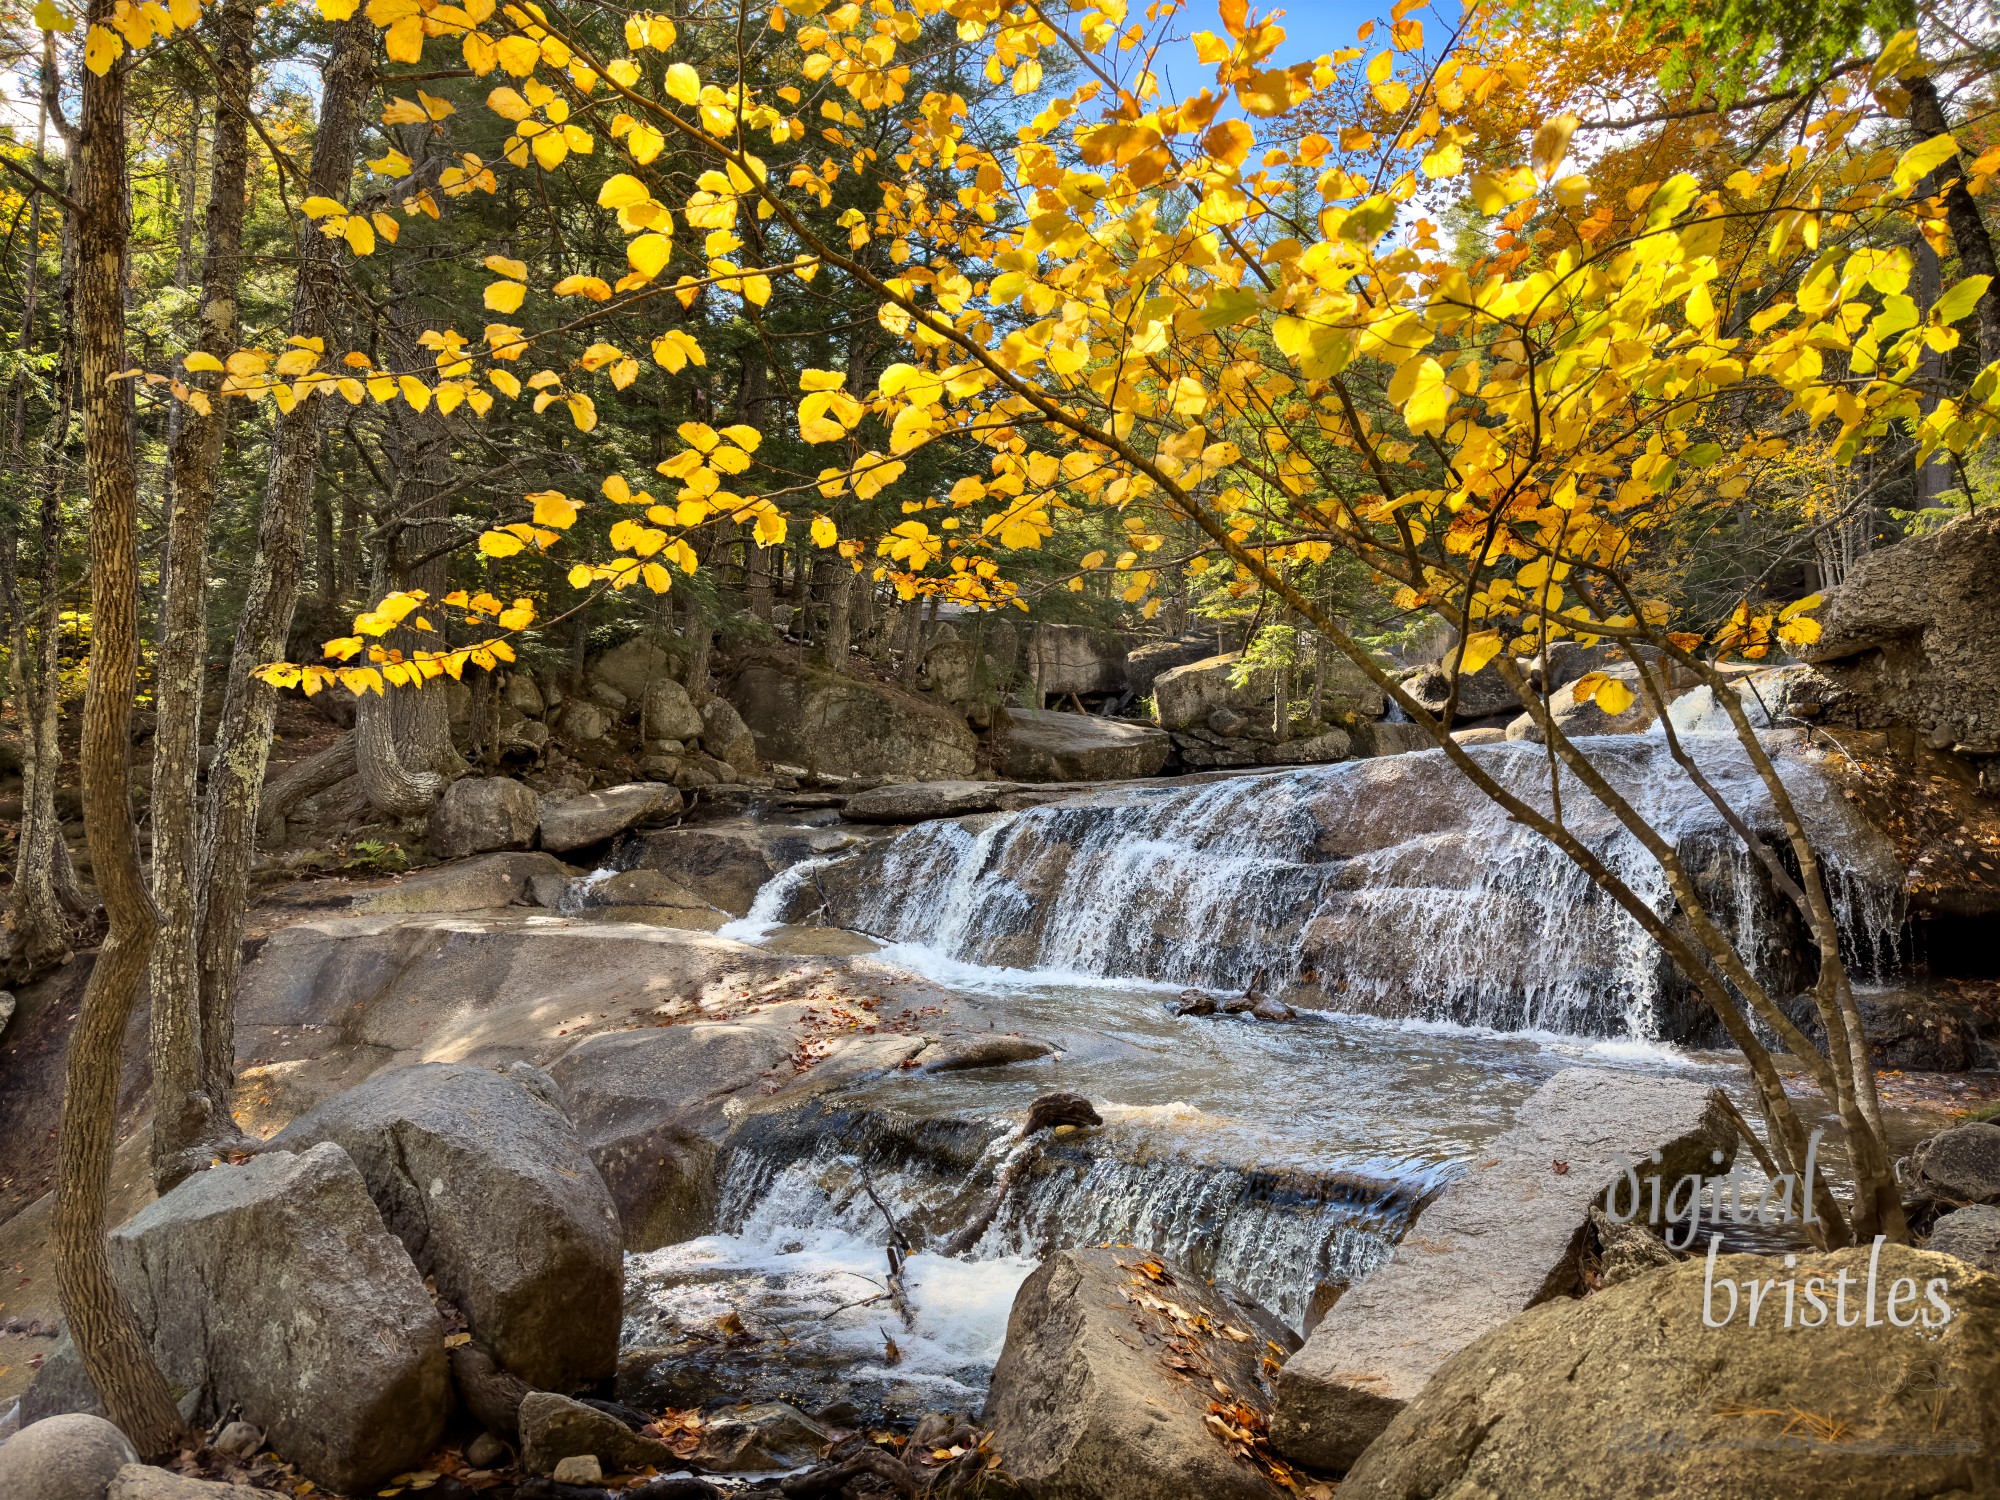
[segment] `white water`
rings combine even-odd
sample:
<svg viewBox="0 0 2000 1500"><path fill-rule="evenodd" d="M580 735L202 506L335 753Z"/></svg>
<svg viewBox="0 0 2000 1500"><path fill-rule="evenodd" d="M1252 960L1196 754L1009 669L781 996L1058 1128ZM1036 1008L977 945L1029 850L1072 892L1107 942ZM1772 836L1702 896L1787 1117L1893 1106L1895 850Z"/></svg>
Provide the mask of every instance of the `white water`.
<svg viewBox="0 0 2000 1500"><path fill-rule="evenodd" d="M1547 1032L1677 1039L1694 1023L1684 987L1645 930L1554 845L1513 821L1435 751L1178 788L1118 791L986 818L918 825L864 858L874 864L828 913L839 924L975 967L1235 991L1257 984L1324 1008ZM1726 931L1767 973L1778 956L1777 907L1763 870L1653 736L1615 736L1584 742L1613 785L1678 849ZM1888 951L1898 925L1900 873L1882 842L1810 767L1789 763L1786 784L1815 834L1852 947L1864 971ZM1675 906L1659 863L1570 777L1563 778L1563 815L1570 828L1655 912L1670 915ZM1749 821L1769 826L1772 813L1749 761L1731 739L1703 734L1689 740L1709 776ZM1547 762L1540 746L1506 744L1472 752L1509 791L1546 810L1550 805Z"/></svg>

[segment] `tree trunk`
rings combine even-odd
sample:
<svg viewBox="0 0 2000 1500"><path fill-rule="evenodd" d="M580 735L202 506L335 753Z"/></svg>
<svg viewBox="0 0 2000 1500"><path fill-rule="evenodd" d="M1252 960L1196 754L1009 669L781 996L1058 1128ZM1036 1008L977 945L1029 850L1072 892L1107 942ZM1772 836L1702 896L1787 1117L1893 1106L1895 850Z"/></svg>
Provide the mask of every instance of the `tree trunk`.
<svg viewBox="0 0 2000 1500"><path fill-rule="evenodd" d="M204 1083L227 1118L234 1065L234 1003L241 958L241 933L261 790L271 740L276 690L253 675L255 667L284 656L304 567L304 535L316 473L323 393L277 416L259 535L259 548L236 631L226 694L204 810L202 860L206 899L198 934ZM375 27L363 15L335 25L331 56L322 77L322 110L308 180L308 192L346 202L359 142L362 106L372 88ZM335 240L309 228L301 232L299 277L290 328L295 336L326 340L329 352L341 321L342 277Z"/></svg>
<svg viewBox="0 0 2000 1500"><path fill-rule="evenodd" d="M74 300L75 241L73 217L63 219L58 290L58 355L52 383L56 403L40 445L39 592L32 620L16 578L10 580L10 671L23 724L23 813L6 935L7 982L21 985L62 964L70 957L75 921L87 908L68 857L54 798L62 760L58 739L60 720L61 498L68 470L66 448L73 418L75 357ZM23 349L32 347L39 282L40 195L36 193L30 216L30 258L24 298ZM17 460L25 464L25 379L16 375L12 442ZM45 125L57 84L51 38L44 54L40 119ZM38 166L48 171L45 133L38 128ZM18 532L10 527L9 564L15 561Z"/></svg>
<svg viewBox="0 0 2000 1500"><path fill-rule="evenodd" d="M827 566L826 610L822 652L826 665L836 672L844 670L850 652L855 588L854 572L846 559L835 553L829 558Z"/></svg>
<svg viewBox="0 0 2000 1500"><path fill-rule="evenodd" d="M1944 195L1947 225L1958 253L1962 276L1983 275L1996 278L1979 301L1979 361L1982 368L2000 357L2000 271L1993 244L1982 214L1967 185L1965 168L1956 154L1937 169L1941 177L1953 180ZM1920 142L1949 132L1934 80L1926 76L1901 79L1910 97L1910 119Z"/></svg>
<svg viewBox="0 0 2000 1500"><path fill-rule="evenodd" d="M210 531L225 422L218 373L202 373L190 381L214 403L207 415L187 407L170 457L175 502L169 524L156 678L157 726L152 760L153 890L161 921L149 988L154 1110L150 1166L161 1193L206 1163L208 1142L231 1127L204 1085L198 1018L199 972L196 947L198 850L198 753L206 651L206 586ZM216 14L217 109L211 189L207 212L198 348L222 361L237 348L254 0L228 0Z"/></svg>
<svg viewBox="0 0 2000 1500"><path fill-rule="evenodd" d="M123 1037L144 976L157 922L140 866L130 798L130 723L138 666L137 486L127 387L111 378L127 367L124 304L128 231L123 68L115 65L101 76L85 71L80 107L82 139L74 190L78 239L77 306L82 398L90 493L92 647L80 755L86 834L110 925L86 986L68 1055L60 1139L56 1209L57 1273L61 1304L84 1366L111 1419L149 1458L171 1450L182 1428L171 1394L113 1279L106 1251L105 1199L114 1141ZM112 0L91 0L86 22L107 25Z"/></svg>

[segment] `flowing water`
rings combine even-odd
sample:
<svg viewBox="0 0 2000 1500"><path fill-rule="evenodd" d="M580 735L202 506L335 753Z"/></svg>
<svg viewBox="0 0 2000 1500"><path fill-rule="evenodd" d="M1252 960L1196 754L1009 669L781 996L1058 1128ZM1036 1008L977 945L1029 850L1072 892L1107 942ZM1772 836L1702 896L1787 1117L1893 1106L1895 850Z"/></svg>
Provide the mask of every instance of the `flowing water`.
<svg viewBox="0 0 2000 1500"><path fill-rule="evenodd" d="M1360 1277L1388 1255L1421 1206L1508 1125L1521 1102L1558 1069L1578 1064L1680 1074L1739 1088L1741 1074L1725 1056L1687 1048L1686 1005L1641 930L1540 839L1510 823L1435 752L1177 787L1115 791L1011 814L916 826L851 858L815 861L776 879L726 935L757 942L807 913L888 941L880 956L960 992L966 1019L1051 1042L1059 1053L1036 1062L948 1074L896 1071L739 1121L726 1156L719 1233L632 1259L627 1346L674 1353L633 1378L632 1395L674 1400L676 1370L703 1369L747 1396L784 1395L809 1406L841 1395L872 1411L978 1406L1014 1291L1040 1254L1064 1243L1132 1244L1164 1252L1301 1328L1318 1287ZM1778 981L1788 941L1760 874L1649 736L1593 742L1598 762L1695 867L1706 896ZM1786 777L1832 868L1850 944L1866 964L1893 953L1896 872L1884 849L1810 769L1793 763ZM1660 912L1670 901L1652 860L1571 783L1563 792L1565 817ZM1172 1013L1181 987L1238 992L1255 982L1315 1007L1289 1025ZM1061 1088L1088 1096L1106 1125L1022 1146L1015 1131L1034 1097ZM1503 746L1476 753L1512 791L1547 805L1546 763L1538 746ZM1701 737L1702 764L1754 821L1769 816L1740 751ZM1000 1168L1019 1155L1022 1175L966 1261L938 1252L987 1203ZM913 1324L882 1300L889 1218L908 1243ZM714 1321L733 1309L747 1333L717 1342Z"/></svg>

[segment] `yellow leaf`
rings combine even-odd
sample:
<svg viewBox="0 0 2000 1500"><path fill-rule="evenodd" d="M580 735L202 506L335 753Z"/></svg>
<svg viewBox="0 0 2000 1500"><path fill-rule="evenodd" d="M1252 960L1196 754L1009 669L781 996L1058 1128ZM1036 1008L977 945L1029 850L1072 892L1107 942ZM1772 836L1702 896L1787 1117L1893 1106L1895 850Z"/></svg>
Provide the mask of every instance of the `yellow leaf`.
<svg viewBox="0 0 2000 1500"><path fill-rule="evenodd" d="M846 377L844 373L808 368L802 372L800 379L800 390L810 392L837 390L844 386Z"/></svg>
<svg viewBox="0 0 2000 1500"><path fill-rule="evenodd" d="M838 531L834 522L829 518L822 515L816 515L810 524L810 536L814 545L822 549L832 547L838 542Z"/></svg>
<svg viewBox="0 0 2000 1500"><path fill-rule="evenodd" d="M68 34L73 30L73 19L48 0L40 0L33 10L33 22L40 30Z"/></svg>
<svg viewBox="0 0 2000 1500"><path fill-rule="evenodd" d="M360 215L354 215L347 218L343 231L343 237L357 256L370 255L375 247L375 233L368 221Z"/></svg>
<svg viewBox="0 0 2000 1500"><path fill-rule="evenodd" d="M523 550L523 544L520 539L506 532L489 530L481 534L478 545L481 552L491 557L502 558L514 555Z"/></svg>
<svg viewBox="0 0 2000 1500"><path fill-rule="evenodd" d="M1621 715L1631 708L1635 700L1632 690L1621 680L1616 678L1608 678L1596 689L1595 698L1596 705L1608 715Z"/></svg>
<svg viewBox="0 0 2000 1500"><path fill-rule="evenodd" d="M1575 116L1564 114L1550 118L1538 128L1531 145L1531 157L1536 175L1544 181L1551 179L1568 153L1570 139L1579 122Z"/></svg>
<svg viewBox="0 0 2000 1500"><path fill-rule="evenodd" d="M692 107L698 103L700 95L700 79L694 68L684 63L673 63L667 69L665 77L665 88L670 97L684 105Z"/></svg>
<svg viewBox="0 0 2000 1500"><path fill-rule="evenodd" d="M214 355L200 351L196 351L185 356L183 362L185 369L191 372L221 372L224 368L223 362Z"/></svg>
<svg viewBox="0 0 2000 1500"><path fill-rule="evenodd" d="M511 36L499 40L496 50L499 63L510 74L516 77L525 77L533 72L541 56L539 43L525 37Z"/></svg>
<svg viewBox="0 0 2000 1500"><path fill-rule="evenodd" d="M611 295L611 290L608 284L600 278L581 275L571 275L557 282L553 289L554 294L560 296L582 296L597 302L608 301Z"/></svg>
<svg viewBox="0 0 2000 1500"><path fill-rule="evenodd" d="M519 310L523 302L526 288L523 283L516 281L496 281L487 285L484 291L484 305L486 309L503 313L512 313Z"/></svg>
<svg viewBox="0 0 2000 1500"><path fill-rule="evenodd" d="M422 16L413 14L400 19L387 29L384 40L385 54L392 61L412 63L420 62L424 36Z"/></svg>
<svg viewBox="0 0 2000 1500"><path fill-rule="evenodd" d="M611 209L625 208L647 200L651 194L644 183L632 175L620 173L608 178L600 188L597 201L600 207Z"/></svg>
<svg viewBox="0 0 2000 1500"><path fill-rule="evenodd" d="M103 76L124 52L124 44L113 32L102 26L92 26L88 30L84 55L86 64L91 72Z"/></svg>
<svg viewBox="0 0 2000 1500"><path fill-rule="evenodd" d="M574 523L578 510L577 504L560 491L549 490L532 494L527 497L533 504L533 519L537 525L566 529Z"/></svg>
<svg viewBox="0 0 2000 1500"><path fill-rule="evenodd" d="M432 396L431 389L415 376L405 375L398 379L397 385L403 397L413 409L421 412L429 406Z"/></svg>
<svg viewBox="0 0 2000 1500"><path fill-rule="evenodd" d="M672 241L658 233L647 233L635 238L627 247L627 260L633 270L648 278L657 277L666 266L672 251Z"/></svg>
<svg viewBox="0 0 2000 1500"><path fill-rule="evenodd" d="M1483 669L1502 649L1504 644L1500 633L1494 629L1473 634L1465 640L1462 662L1462 670L1468 673L1475 673Z"/></svg>

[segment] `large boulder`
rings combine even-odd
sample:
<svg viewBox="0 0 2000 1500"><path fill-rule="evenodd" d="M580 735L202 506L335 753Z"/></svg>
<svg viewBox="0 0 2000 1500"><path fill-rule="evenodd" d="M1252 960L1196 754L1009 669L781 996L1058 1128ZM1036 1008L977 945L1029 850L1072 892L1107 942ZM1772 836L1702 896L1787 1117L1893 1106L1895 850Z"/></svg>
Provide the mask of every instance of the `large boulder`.
<svg viewBox="0 0 2000 1500"><path fill-rule="evenodd" d="M323 1142L299 1153L275 1150L238 1167L218 1167L192 1176L109 1235L113 1274L165 1377L200 1423L211 1422L234 1407L273 1447L323 1488L345 1493L371 1491L385 1478L417 1467L441 1436L450 1400L442 1321L405 1247L388 1234L355 1164L339 1146ZM59 1388L82 1374L71 1345L72 1376L63 1375L53 1354L23 1406L31 1408L43 1378Z"/></svg>
<svg viewBox="0 0 2000 1500"><path fill-rule="evenodd" d="M466 777L452 783L430 815L426 845L438 858L453 859L502 849L528 849L533 845L538 821L537 793L517 780L501 777Z"/></svg>
<svg viewBox="0 0 2000 1500"><path fill-rule="evenodd" d="M566 882L556 903L559 909L574 911L620 908L644 908L644 920L688 930L718 931L731 915L702 899L668 875L650 869L635 869L600 877L595 875Z"/></svg>
<svg viewBox="0 0 2000 1500"><path fill-rule="evenodd" d="M622 1292L618 1219L610 1197L569 1121L560 1110L513 1078L468 1065L435 1063L388 1070L310 1110L274 1139L279 1148L334 1141L354 1158L389 1229L506 1367L533 1385L566 1390L611 1374L615 1367Z"/></svg>
<svg viewBox="0 0 2000 1500"><path fill-rule="evenodd" d="M661 641L639 634L593 658L588 666L586 676L593 685L602 685L618 695L618 702L606 704L616 709L624 704L643 703L649 690L655 683L674 677L678 657Z"/></svg>
<svg viewBox="0 0 2000 1500"><path fill-rule="evenodd" d="M1158 775L1172 749L1168 735L1153 726L1103 719L1076 713L1011 708L993 737L995 769L1004 777L1029 782L1108 781Z"/></svg>
<svg viewBox="0 0 2000 1500"><path fill-rule="evenodd" d="M771 660L752 663L739 674L730 695L764 760L802 767L813 772L844 776L899 776L922 780L969 778L975 770L978 744L961 715L888 685L841 676L807 664Z"/></svg>
<svg viewBox="0 0 2000 1500"><path fill-rule="evenodd" d="M1345 1293L1279 1374L1272 1438L1281 1453L1308 1466L1338 1471L1351 1464L1450 1357L1483 1333L1543 1301L1568 1295L1578 1286L1590 1212L1632 1164L1660 1152L1659 1164L1645 1167L1670 1187L1688 1174L1717 1175L1733 1160L1735 1133L1727 1106L1717 1091L1688 1081L1573 1067L1557 1074L1520 1109L1513 1126L1483 1151L1481 1163L1451 1185L1417 1217L1390 1260Z"/></svg>
<svg viewBox="0 0 2000 1500"><path fill-rule="evenodd" d="M841 814L850 821L894 824L915 822L993 811L999 806L999 797L1015 788L1009 782L938 781L892 784L858 793L847 799Z"/></svg>
<svg viewBox="0 0 2000 1500"><path fill-rule="evenodd" d="M1127 681L1133 692L1142 697L1152 694L1158 677L1167 671L1205 659L1215 654L1218 649L1214 633L1198 637L1149 643L1135 648L1127 654L1125 667Z"/></svg>
<svg viewBox="0 0 2000 1500"><path fill-rule="evenodd" d="M783 1026L707 1022L598 1035L579 1042L549 1068L569 1101L578 1132L614 1201L629 1251L651 1249L711 1231L717 1206L716 1158L727 1123L722 1107L728 1099L791 1061L792 1036Z"/></svg>
<svg viewBox="0 0 2000 1500"><path fill-rule="evenodd" d="M2000 754L2000 635L1993 622L2000 609L2000 513L1989 508L1862 558L1819 610L1820 637L1799 653L1833 683L1843 698L1840 718L1854 728L1913 728L1929 747L1982 755Z"/></svg>
<svg viewBox="0 0 2000 1500"><path fill-rule="evenodd" d="M1911 1155L1907 1178L1917 1189L1938 1200L1953 1205L2000 1205L2000 1125L1980 1121L1957 1126L1926 1139Z"/></svg>
<svg viewBox="0 0 2000 1500"><path fill-rule="evenodd" d="M1255 1462L1232 1451L1242 1445L1211 1424L1213 1411L1224 1412L1224 1427L1240 1425L1236 1407L1247 1408L1259 1424L1268 1408L1259 1363L1266 1350L1250 1319L1196 1279L1141 1249L1076 1249L1057 1250L1020 1286L1010 1314L1005 1345L993 1373L984 1420L1005 1471L1029 1500L1269 1500L1284 1493Z"/></svg>
<svg viewBox="0 0 2000 1500"><path fill-rule="evenodd" d="M1572 1500L1618 1495L1763 1500L1778 1496L1931 1497L1988 1500L2000 1495L2000 1402L2000 1281L1941 1255L1884 1244L1797 1257L1722 1256L1647 1275L1581 1300L1559 1299L1485 1333L1446 1364L1358 1462L1339 1489L1340 1500L1415 1500L1419 1497L1543 1497ZM1932 1291L1952 1315L1939 1327L1940 1315Z"/></svg>
<svg viewBox="0 0 2000 1500"><path fill-rule="evenodd" d="M1240 687L1234 681L1241 663L1241 653L1232 652L1207 658L1160 673L1153 686L1157 718L1162 727L1172 730L1220 729L1209 720L1221 710L1253 720L1270 723L1276 683L1272 669L1250 670ZM1381 689L1342 656L1327 661L1328 682L1322 696L1322 712L1332 720L1352 715L1369 719L1382 714L1387 704ZM1294 673L1294 694L1301 697L1310 689L1304 673Z"/></svg>
<svg viewBox="0 0 2000 1500"><path fill-rule="evenodd" d="M119 1428L102 1417L83 1413L68 1413L33 1422L0 1445L0 1496L8 1500L103 1500L107 1487L123 1467L138 1462L138 1454Z"/></svg>
<svg viewBox="0 0 2000 1500"><path fill-rule="evenodd" d="M1128 687L1125 669L1126 650L1123 641L1081 626L1044 623L1037 625L1028 637L1023 668L1041 695L1117 693Z"/></svg>
<svg viewBox="0 0 2000 1500"><path fill-rule="evenodd" d="M657 782L625 784L561 799L543 799L539 805L540 843L545 850L569 851L610 839L645 820L669 817L682 809L682 797L673 787Z"/></svg>
<svg viewBox="0 0 2000 1500"><path fill-rule="evenodd" d="M1975 1205L1957 1209L1940 1217L1934 1224L1925 1248L1966 1262L1990 1274L2000 1275L2000 1208L1987 1205Z"/></svg>
<svg viewBox="0 0 2000 1500"><path fill-rule="evenodd" d="M741 773L755 773L758 768L757 746L754 738L738 711L726 698L711 698L701 709L701 741L708 754Z"/></svg>
<svg viewBox="0 0 2000 1500"><path fill-rule="evenodd" d="M703 728L702 714L694 705L685 687L670 678L660 678L651 683L642 699L641 728L642 738L649 743L664 741L686 742L699 738Z"/></svg>
<svg viewBox="0 0 2000 1500"><path fill-rule="evenodd" d="M355 895L350 909L356 913L379 914L453 913L495 909L530 901L535 879L562 876L563 864L548 853L519 851L501 852L420 870Z"/></svg>
<svg viewBox="0 0 2000 1500"><path fill-rule="evenodd" d="M1496 714L1519 712L1521 701L1494 670L1454 674L1452 658L1448 655L1443 659L1419 667L1401 680L1402 688L1433 714L1441 713L1450 700L1453 686L1456 681L1458 695L1453 717L1458 720L1476 719Z"/></svg>
<svg viewBox="0 0 2000 1500"><path fill-rule="evenodd" d="M1623 712L1615 715L1606 712L1594 699L1578 701L1574 682L1558 688L1548 698L1548 713L1565 736L1573 739L1584 736L1641 733L1651 728L1658 719L1639 682L1636 668L1628 665L1608 669L1608 675L1623 682L1633 694L1633 701ZM1532 715L1524 711L1507 725L1506 739L1541 744L1545 736Z"/></svg>

